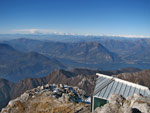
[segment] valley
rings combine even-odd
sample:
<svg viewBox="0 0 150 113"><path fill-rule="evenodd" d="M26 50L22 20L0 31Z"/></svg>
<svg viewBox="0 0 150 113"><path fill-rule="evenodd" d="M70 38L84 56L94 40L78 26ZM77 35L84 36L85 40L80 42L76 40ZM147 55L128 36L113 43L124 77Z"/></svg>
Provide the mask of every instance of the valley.
<svg viewBox="0 0 150 113"><path fill-rule="evenodd" d="M104 37L80 36L76 36L50 35L46 35L44 39L44 36L38 36L38 39L31 35L32 39L29 35L27 38L15 39L7 41L2 42L10 45L16 49L17 49L24 52L29 52L34 51L44 55L50 58L55 58L70 69L81 67L82 68L100 69L107 70L114 70L127 67L132 67L144 69L149 69L150 63L150 58L149 54L150 46L150 40L148 39L142 39L130 38L108 37Z"/></svg>

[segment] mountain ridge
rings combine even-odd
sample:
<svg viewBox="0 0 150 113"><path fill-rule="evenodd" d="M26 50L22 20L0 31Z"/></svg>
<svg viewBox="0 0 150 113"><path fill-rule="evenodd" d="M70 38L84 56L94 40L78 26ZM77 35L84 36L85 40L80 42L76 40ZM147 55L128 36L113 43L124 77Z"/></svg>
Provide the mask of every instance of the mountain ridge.
<svg viewBox="0 0 150 113"><path fill-rule="evenodd" d="M16 47L18 48L19 47L21 51L35 51L48 56L58 58L65 58L78 62L91 63L111 62L115 61L117 59L113 56L117 56L111 52L102 45L100 43L94 42L88 42L70 43L58 42L48 41L44 41L28 39L22 38L24 39L13 40L9 42L4 42L11 45L16 48ZM98 59L100 60L97 60Z"/></svg>
<svg viewBox="0 0 150 113"><path fill-rule="evenodd" d="M69 42L65 41L37 39L36 40L34 36L34 39L30 38L30 39L25 38L6 41L2 43L7 43L14 47L14 48L18 48L22 51L28 52L31 51L35 51L40 53L49 57L53 57L55 58L71 69L80 67L95 69L104 69L108 70L113 69L111 70L127 67L132 67L144 69L148 69L150 62L149 52L150 48L150 39L120 39L101 37L102 38L94 37L90 37L90 36L82 38L85 41L79 41L80 38L76 38L75 35L73 39L70 36L70 40L78 40L78 41ZM68 38L69 40L69 35ZM64 39L59 39L62 40Z"/></svg>
<svg viewBox="0 0 150 113"><path fill-rule="evenodd" d="M25 53L18 51L10 46L6 44L0 44L0 62L0 77L15 81L19 80L25 77L33 75L32 76L32 77L36 76L36 77L44 75L46 75L51 72L57 69L64 68L66 67L58 61L54 59L46 57L41 54L35 52Z"/></svg>

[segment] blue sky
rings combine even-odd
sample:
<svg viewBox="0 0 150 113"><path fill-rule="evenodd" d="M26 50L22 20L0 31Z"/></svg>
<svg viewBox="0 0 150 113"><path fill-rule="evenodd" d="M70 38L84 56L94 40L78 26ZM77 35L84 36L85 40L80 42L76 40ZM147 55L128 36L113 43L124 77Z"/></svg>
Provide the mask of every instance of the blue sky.
<svg viewBox="0 0 150 113"><path fill-rule="evenodd" d="M51 32L57 32L74 33L83 34L116 35L129 35L146 36L150 36L150 0L0 0L0 33L20 33Z"/></svg>

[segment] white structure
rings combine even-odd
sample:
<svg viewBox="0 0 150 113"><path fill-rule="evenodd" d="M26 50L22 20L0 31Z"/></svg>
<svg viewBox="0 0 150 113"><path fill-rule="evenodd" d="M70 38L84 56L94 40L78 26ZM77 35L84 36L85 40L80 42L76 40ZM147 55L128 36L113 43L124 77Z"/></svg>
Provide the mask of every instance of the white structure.
<svg viewBox="0 0 150 113"><path fill-rule="evenodd" d="M97 73L96 75L98 75L97 82L96 80L96 85L94 90L92 102L92 112L96 107L104 105L106 103L107 103L108 98L113 94L119 94L123 96L125 98L126 98L135 94L135 93L138 94L142 95L146 97L150 97L150 92L149 88L148 88L144 86L133 83L123 80L110 76L105 75Z"/></svg>

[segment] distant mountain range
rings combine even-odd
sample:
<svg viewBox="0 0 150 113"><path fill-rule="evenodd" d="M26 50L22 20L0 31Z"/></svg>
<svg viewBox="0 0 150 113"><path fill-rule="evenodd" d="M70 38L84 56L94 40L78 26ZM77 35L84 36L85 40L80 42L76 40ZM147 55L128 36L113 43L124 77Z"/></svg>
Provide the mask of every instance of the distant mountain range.
<svg viewBox="0 0 150 113"><path fill-rule="evenodd" d="M46 75L51 72L55 70L57 70L61 68L65 68L65 66L58 61L54 59L49 59L51 58L46 57L41 54L34 52L25 53L23 52L18 51L10 46L6 44L0 44L0 78L5 78L12 81L16 81L28 76L37 77L41 76Z"/></svg>
<svg viewBox="0 0 150 113"><path fill-rule="evenodd" d="M21 51L25 51L27 52L31 51L35 51L48 56L58 58L68 59L76 62L83 63L89 63L93 64L97 63L114 62L116 61L114 60L119 60L116 55L112 53L102 45L98 43L94 42L88 42L82 43L84 42L74 43L68 43L56 42L46 41L34 40L28 39L22 38L24 39L18 39L7 42L5 42L16 48L17 48Z"/></svg>
<svg viewBox="0 0 150 113"><path fill-rule="evenodd" d="M80 41L76 42L61 42L45 40L38 40L22 38L20 39L15 39L6 41L2 41L0 45L0 77L15 81L16 81L28 76L31 77L37 77L44 76L51 72L55 70L61 69L65 69L70 70L76 68L85 68L103 70L114 70L127 67L133 67L143 69L149 69L150 65L150 39L130 39L122 38L124 39L97 38L93 37L93 41L91 43L90 37L86 37L88 38L85 42ZM75 39L78 40L79 38Z"/></svg>
<svg viewBox="0 0 150 113"><path fill-rule="evenodd" d="M80 38L77 38L74 35L74 41L75 39L78 41L74 42L61 42L45 40L36 40L23 38L21 39L16 39L2 42L8 44L21 51L27 52L34 51L47 56L50 57L54 57L65 65L70 68L84 67L86 68L101 69L108 70L112 69L112 70L121 68L126 67L135 67L143 69L148 69L150 66L150 39L139 39L119 38L115 38L117 39L111 38L113 39L109 38L88 37L85 39L87 37L81 37L81 39L84 39L84 41L81 41ZM73 38L71 36L70 40Z"/></svg>
<svg viewBox="0 0 150 113"><path fill-rule="evenodd" d="M72 42L70 43L77 42L91 42L93 41L98 42L104 40L108 40L106 39L110 40L112 39L115 40L136 40L150 38L150 37L146 37L142 36L141 37L137 36L138 37L134 36L119 36L115 35L117 36L101 35L83 35L79 34L81 35L77 34L42 34L37 33L33 34L0 34L0 41L9 40L13 39L26 38L40 40L47 40L51 41L64 42Z"/></svg>
<svg viewBox="0 0 150 113"><path fill-rule="evenodd" d="M112 39L108 40L104 40L99 42L110 51L116 53L123 61L128 63L131 64L150 64L150 39L138 39L130 40L132 39L124 40L117 40Z"/></svg>

